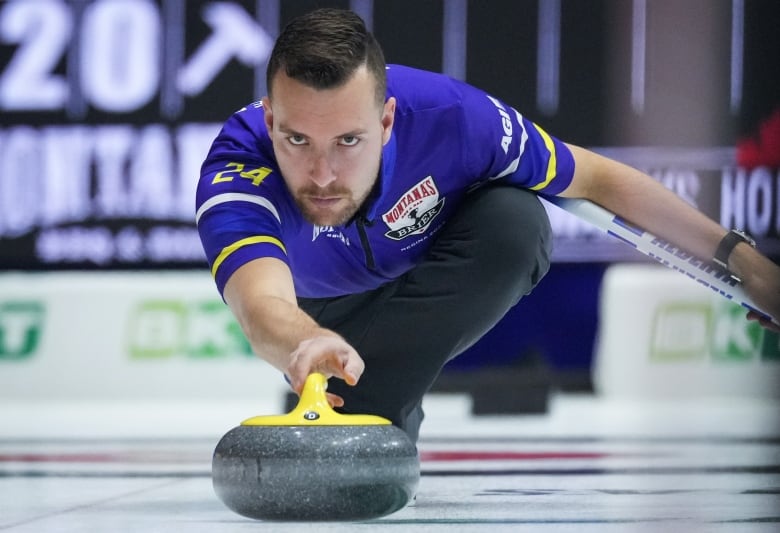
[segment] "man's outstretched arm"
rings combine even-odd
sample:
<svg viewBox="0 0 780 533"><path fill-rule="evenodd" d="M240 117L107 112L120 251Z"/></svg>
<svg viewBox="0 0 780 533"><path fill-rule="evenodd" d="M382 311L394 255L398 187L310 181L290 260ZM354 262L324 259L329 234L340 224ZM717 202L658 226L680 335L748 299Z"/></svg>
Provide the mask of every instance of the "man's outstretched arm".
<svg viewBox="0 0 780 533"><path fill-rule="evenodd" d="M640 227L704 259L711 259L728 230L687 203L647 175L631 167L576 146L569 145L575 159L575 173L571 184L561 196L585 198L617 214ZM728 269L742 280L744 289L753 300L777 320L780 315L780 267L746 243L738 243L728 258ZM777 330L776 325L762 320L764 326ZM750 314L751 319L759 318Z"/></svg>
<svg viewBox="0 0 780 533"><path fill-rule="evenodd" d="M254 352L287 375L293 389L300 394L306 377L313 372L323 373L327 377L336 377L344 380L351 385L357 383L364 369L364 363L355 350L341 337L331 330L320 327L316 322L298 307L291 272L285 263L271 257L256 259L245 264L233 273L225 286L224 297L247 337ZM341 405L341 399L331 396L332 404Z"/></svg>

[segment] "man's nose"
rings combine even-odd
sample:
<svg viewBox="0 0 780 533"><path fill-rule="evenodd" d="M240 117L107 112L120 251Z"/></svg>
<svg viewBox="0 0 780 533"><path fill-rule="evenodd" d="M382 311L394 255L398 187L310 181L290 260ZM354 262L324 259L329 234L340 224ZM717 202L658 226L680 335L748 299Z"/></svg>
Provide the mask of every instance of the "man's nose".
<svg viewBox="0 0 780 533"><path fill-rule="evenodd" d="M319 153L314 155L311 165L310 178L315 184L322 188L325 187L335 180L336 176L332 169L327 153Z"/></svg>

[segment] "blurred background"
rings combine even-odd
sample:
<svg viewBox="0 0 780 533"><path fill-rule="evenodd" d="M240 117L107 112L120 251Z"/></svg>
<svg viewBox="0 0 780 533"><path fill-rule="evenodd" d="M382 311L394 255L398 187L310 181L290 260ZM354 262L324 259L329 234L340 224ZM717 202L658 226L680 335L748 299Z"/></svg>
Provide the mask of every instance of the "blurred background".
<svg viewBox="0 0 780 533"><path fill-rule="evenodd" d="M319 6L350 8L362 15L382 44L388 61L446 73L485 89L565 141L583 145L644 170L726 227L745 228L775 261L780 261L780 7L776 0L355 0L329 1L287 0L22 0L0 2L0 405L25 402L185 399L255 401L281 397L286 386L276 371L256 360L211 281L194 225L194 192L200 165L213 138L228 115L265 94L265 66L275 36L290 18ZM546 280L479 343L447 368L437 390L472 392L503 381L508 395L483 398L478 411L545 412L551 390L624 394L777 395L780 353L777 337L745 323L740 310L672 271L657 272L641 254L551 207L556 238L554 264Z"/></svg>

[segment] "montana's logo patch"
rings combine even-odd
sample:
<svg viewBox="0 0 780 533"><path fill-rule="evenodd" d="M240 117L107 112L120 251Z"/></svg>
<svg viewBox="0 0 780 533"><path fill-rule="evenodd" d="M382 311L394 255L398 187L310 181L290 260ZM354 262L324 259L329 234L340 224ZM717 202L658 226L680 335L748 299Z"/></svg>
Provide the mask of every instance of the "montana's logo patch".
<svg viewBox="0 0 780 533"><path fill-rule="evenodd" d="M381 216L384 221L390 229L385 236L394 240L400 240L412 235L423 233L438 214L441 212L445 199L441 197L432 176L428 176L402 195L393 207Z"/></svg>

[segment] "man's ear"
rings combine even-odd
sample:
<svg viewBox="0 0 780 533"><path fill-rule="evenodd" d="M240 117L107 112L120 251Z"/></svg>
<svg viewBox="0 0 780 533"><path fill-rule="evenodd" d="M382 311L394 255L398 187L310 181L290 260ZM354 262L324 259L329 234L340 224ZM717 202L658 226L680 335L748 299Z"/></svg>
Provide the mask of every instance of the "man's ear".
<svg viewBox="0 0 780 533"><path fill-rule="evenodd" d="M266 96L261 99L262 106L264 111L264 120L266 128L269 134L273 131L273 114L270 100L268 96Z"/></svg>
<svg viewBox="0 0 780 533"><path fill-rule="evenodd" d="M383 145L389 142L394 122L394 117L396 106L396 101L395 97L390 97L384 104L382 119L381 120L383 129L382 140Z"/></svg>

